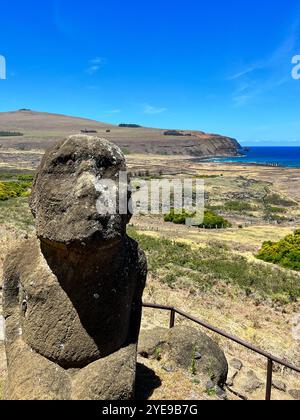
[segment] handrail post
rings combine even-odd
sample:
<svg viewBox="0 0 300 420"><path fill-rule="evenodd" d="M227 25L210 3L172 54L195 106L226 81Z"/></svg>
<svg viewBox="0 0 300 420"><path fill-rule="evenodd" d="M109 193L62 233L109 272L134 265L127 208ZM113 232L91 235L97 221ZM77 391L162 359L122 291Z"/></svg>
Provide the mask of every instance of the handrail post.
<svg viewBox="0 0 300 420"><path fill-rule="evenodd" d="M273 369L273 360L269 359L268 360L267 377L266 394L266 401L270 401L271 399L272 391L272 387Z"/></svg>
<svg viewBox="0 0 300 420"><path fill-rule="evenodd" d="M172 308L170 314L170 329L174 328L175 324L175 316L176 314L174 308Z"/></svg>

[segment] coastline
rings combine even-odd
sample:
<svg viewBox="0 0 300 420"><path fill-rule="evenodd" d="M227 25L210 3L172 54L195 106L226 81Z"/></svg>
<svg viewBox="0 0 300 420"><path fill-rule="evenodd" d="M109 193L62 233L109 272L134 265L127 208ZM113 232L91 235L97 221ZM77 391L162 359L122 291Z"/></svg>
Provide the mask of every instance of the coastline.
<svg viewBox="0 0 300 420"><path fill-rule="evenodd" d="M251 166L278 168L300 168L300 146L292 147L277 147L255 147L240 149L235 155L231 154L225 154L213 156L203 156L196 160L200 163L213 163L225 165L232 164L236 166L244 165Z"/></svg>

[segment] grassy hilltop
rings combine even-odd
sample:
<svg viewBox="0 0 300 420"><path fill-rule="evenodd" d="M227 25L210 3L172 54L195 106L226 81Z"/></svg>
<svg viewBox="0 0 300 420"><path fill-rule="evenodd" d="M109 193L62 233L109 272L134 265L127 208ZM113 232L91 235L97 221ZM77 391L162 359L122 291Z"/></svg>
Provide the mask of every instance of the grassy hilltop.
<svg viewBox="0 0 300 420"><path fill-rule="evenodd" d="M104 137L118 144L126 154L138 153L149 154L191 156L199 157L216 156L235 156L239 147L237 141L231 138L214 134L209 134L198 131L183 131L147 128L137 126L133 124L121 124L117 126L87 119L55 114L36 112L29 110L22 110L13 112L0 113L0 131L5 133L14 132L15 136L0 136L0 168L25 169L36 169L42 155L47 148L56 141L69 135L84 133Z"/></svg>

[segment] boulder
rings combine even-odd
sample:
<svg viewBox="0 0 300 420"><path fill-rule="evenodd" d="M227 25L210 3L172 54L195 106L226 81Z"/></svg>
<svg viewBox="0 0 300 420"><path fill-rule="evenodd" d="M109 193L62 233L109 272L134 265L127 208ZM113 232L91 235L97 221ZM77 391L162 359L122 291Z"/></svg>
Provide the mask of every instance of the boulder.
<svg viewBox="0 0 300 420"><path fill-rule="evenodd" d="M230 366L234 369L239 372L240 371L241 371L243 367L243 363L239 360L237 359L232 359L230 363Z"/></svg>
<svg viewBox="0 0 300 420"><path fill-rule="evenodd" d="M140 337L138 351L141 356L156 359L162 359L165 363L172 364L181 369L194 375L204 375L211 381L213 385L224 386L227 378L228 370L228 364L225 356L223 352L215 342L209 337L198 330L190 327L180 326L169 330L159 328L152 330L142 331Z"/></svg>
<svg viewBox="0 0 300 420"><path fill-rule="evenodd" d="M243 385L243 387L246 393L252 393L259 389L263 386L263 382L261 381L253 371L248 371L244 382Z"/></svg>
<svg viewBox="0 0 300 420"><path fill-rule="evenodd" d="M300 390L292 389L294 390L290 390L289 393L291 397L295 400L296 400L300 401Z"/></svg>
<svg viewBox="0 0 300 420"><path fill-rule="evenodd" d="M281 381L275 380L274 379L272 384L273 388L283 392L286 392L287 391L287 387L285 383Z"/></svg>

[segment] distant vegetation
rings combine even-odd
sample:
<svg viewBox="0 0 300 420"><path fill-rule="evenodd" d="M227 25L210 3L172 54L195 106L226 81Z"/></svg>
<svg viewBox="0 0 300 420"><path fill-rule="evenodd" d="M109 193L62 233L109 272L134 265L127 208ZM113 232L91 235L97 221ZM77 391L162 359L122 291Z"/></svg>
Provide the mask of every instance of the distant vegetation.
<svg viewBox="0 0 300 420"><path fill-rule="evenodd" d="M276 194L274 193L267 196L264 200L265 205L268 207L273 206L288 207L292 207L296 205L296 203L289 199L287 199L278 194Z"/></svg>
<svg viewBox="0 0 300 420"><path fill-rule="evenodd" d="M265 242L256 257L264 261L280 265L286 268L294 270L300 271L300 230L296 230L294 234L288 236L282 240L276 243L272 242Z"/></svg>
<svg viewBox="0 0 300 420"><path fill-rule="evenodd" d="M130 124L123 123L119 124L119 127L122 128L142 128L142 126L135 124Z"/></svg>
<svg viewBox="0 0 300 420"><path fill-rule="evenodd" d="M218 174L214 174L210 175L197 175L196 178L199 179L214 179L218 178L223 177L223 174L217 175Z"/></svg>
<svg viewBox="0 0 300 420"><path fill-rule="evenodd" d="M8 137L23 136L24 134L20 132L6 131L0 131L0 137Z"/></svg>
<svg viewBox="0 0 300 420"><path fill-rule="evenodd" d="M202 223L198 225L199 228L212 229L219 229L231 227L231 224L227 220L210 210L205 210L204 215L204 219ZM173 210L163 218L165 222L171 222L175 224L185 224L187 219L195 217L196 213L189 213L183 210L181 214L178 214Z"/></svg>
<svg viewBox="0 0 300 420"><path fill-rule="evenodd" d="M11 198L24 197L28 196L28 193L32 185L33 175L21 174L8 174L2 173L0 176L0 201L5 201L11 199Z"/></svg>
<svg viewBox="0 0 300 420"><path fill-rule="evenodd" d="M11 180L15 180L19 181L32 182L34 178L34 175L28 174L24 174L6 173L0 173L0 180L6 180L4 181Z"/></svg>
<svg viewBox="0 0 300 420"><path fill-rule="evenodd" d="M245 201L234 200L232 201L226 201L223 208L227 211L242 212L247 211L251 211L256 210L256 207L254 206L250 203Z"/></svg>
<svg viewBox="0 0 300 420"><path fill-rule="evenodd" d="M231 212L242 213L258 210L256 206L246 201L236 200L231 200L229 201L225 201L224 204L216 205L208 205L208 208L213 211L218 211L218 210Z"/></svg>
<svg viewBox="0 0 300 420"><path fill-rule="evenodd" d="M80 133L87 134L94 134L98 133L97 130L91 130L85 129L80 131L82 132Z"/></svg>
<svg viewBox="0 0 300 420"><path fill-rule="evenodd" d="M15 182L11 181L13 182L0 182L0 201L5 201L11 199L11 198L22 197L28 196L28 191L31 186L31 183L27 182Z"/></svg>
<svg viewBox="0 0 300 420"><path fill-rule="evenodd" d="M180 131L174 130L167 130L169 131L165 131L164 134L166 136L191 136L191 134L189 133L185 133Z"/></svg>
<svg viewBox="0 0 300 420"><path fill-rule="evenodd" d="M156 238L136 232L133 228L129 228L128 232L130 236L139 241L140 245L147 255L150 274L158 279L172 288L177 287L185 280L199 289L204 291L216 287L225 287L229 284L237 286L247 294L258 293L263 297L282 303L288 303L300 298L300 286L299 275L292 271L288 272L272 266L264 266L256 262L250 262L244 257L230 251L224 244L216 243L211 243L205 248L199 248L178 242L160 238Z"/></svg>

